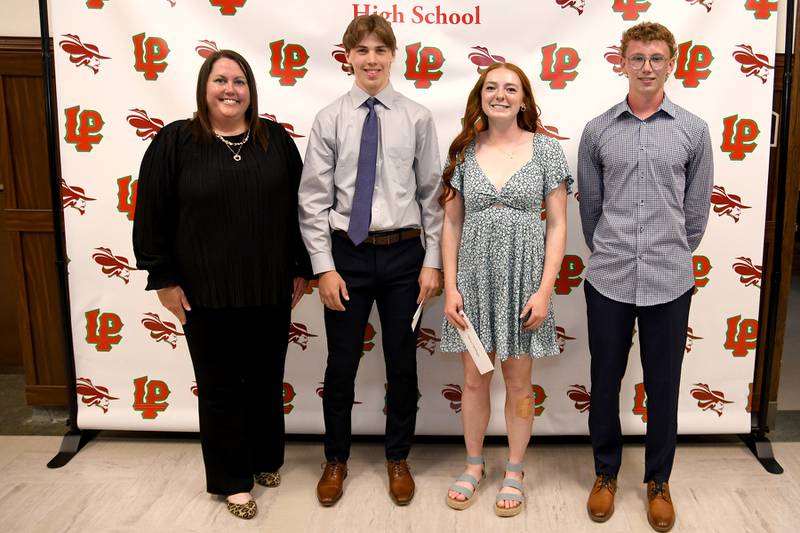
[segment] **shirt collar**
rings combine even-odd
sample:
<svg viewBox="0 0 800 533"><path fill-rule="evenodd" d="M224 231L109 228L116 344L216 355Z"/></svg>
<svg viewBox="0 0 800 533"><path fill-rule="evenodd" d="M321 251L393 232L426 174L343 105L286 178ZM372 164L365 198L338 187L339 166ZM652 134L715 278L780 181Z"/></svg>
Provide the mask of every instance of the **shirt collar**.
<svg viewBox="0 0 800 533"><path fill-rule="evenodd" d="M668 97L665 92L662 102L654 115L660 111L664 112L674 119L676 110L675 105ZM622 114L626 112L632 116L635 116L629 105L626 96L626 98L615 106L613 112L614 118L619 118Z"/></svg>
<svg viewBox="0 0 800 533"><path fill-rule="evenodd" d="M370 96L366 91L354 84L349 93L353 109L361 107ZM385 107L391 110L396 94L390 82L383 90L374 97Z"/></svg>

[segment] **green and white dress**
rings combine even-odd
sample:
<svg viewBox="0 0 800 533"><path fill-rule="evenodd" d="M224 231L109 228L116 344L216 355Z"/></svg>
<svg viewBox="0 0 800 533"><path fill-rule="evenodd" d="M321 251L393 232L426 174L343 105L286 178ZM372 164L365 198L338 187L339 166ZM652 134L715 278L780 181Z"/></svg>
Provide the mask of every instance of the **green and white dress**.
<svg viewBox="0 0 800 533"><path fill-rule="evenodd" d="M474 327L487 352L495 352L499 361L527 354L535 358L559 355L552 301L545 322L533 332L525 331L519 315L526 302L539 287L543 271L545 249L544 226L540 218L543 199L562 182L566 182L567 192L571 192L572 180L563 151L555 139L536 133L533 138L532 158L513 174L499 191L489 180L477 161L474 142L467 147L464 162L456 167L450 184L464 197L465 215L458 257L457 285L464 302L464 311ZM440 349L444 352L460 352L466 349L456 329L444 319Z"/></svg>

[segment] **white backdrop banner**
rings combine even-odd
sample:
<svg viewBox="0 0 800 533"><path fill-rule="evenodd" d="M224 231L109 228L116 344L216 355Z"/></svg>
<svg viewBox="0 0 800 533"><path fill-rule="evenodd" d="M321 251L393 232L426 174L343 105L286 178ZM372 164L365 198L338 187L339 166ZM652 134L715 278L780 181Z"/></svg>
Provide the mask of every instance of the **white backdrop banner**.
<svg viewBox="0 0 800 533"><path fill-rule="evenodd" d="M442 155L459 129L466 97L481 68L504 59L522 66L531 79L547 133L559 139L574 173L579 139L586 122L623 98L628 86L619 69L619 38L626 27L648 19L670 26L680 46L676 69L666 88L672 100L708 121L715 150L716 179L708 231L694 258L696 290L692 305L680 395L680 433L748 433L757 329L771 123L777 2L762 0L670 0L404 1L360 4L339 0L297 0L287 3L258 0L56 0L50 6L55 47L61 163L80 427L86 429L197 430L196 387L182 329L151 292L144 292L146 274L135 269L130 238L139 163L151 139L165 123L192 116L196 76L205 55L224 47L242 52L255 70L263 115L284 125L303 153L315 112L349 89L353 80L342 68L341 34L354 15L377 12L391 21L399 42L391 79L396 89L431 109L436 119ZM591 395L583 287L588 252L580 232L577 192L568 199L569 233L566 252L554 296L562 355L535 362L532 382L536 404L535 434L586 434ZM322 308L314 288L293 313L284 389L287 431L299 433L323 432L321 401L326 350ZM438 351L443 305L440 297L424 311L418 345L420 394L417 430L418 434L459 434L462 372L459 356ZM353 413L353 431L364 434L383 433L385 382L379 323L374 312L367 327ZM621 394L622 427L627 434L642 434L646 429L647 407L636 339ZM502 379L495 377L490 434L504 433ZM256 335L260 332L238 330L224 335Z"/></svg>

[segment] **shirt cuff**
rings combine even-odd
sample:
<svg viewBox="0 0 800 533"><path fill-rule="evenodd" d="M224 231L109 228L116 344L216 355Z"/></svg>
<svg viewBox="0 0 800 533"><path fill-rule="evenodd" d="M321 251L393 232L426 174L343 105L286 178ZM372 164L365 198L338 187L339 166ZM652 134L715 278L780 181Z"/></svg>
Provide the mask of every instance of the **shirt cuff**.
<svg viewBox="0 0 800 533"><path fill-rule="evenodd" d="M316 276L324 272L335 270L335 264L331 252L318 252L310 256L313 272Z"/></svg>
<svg viewBox="0 0 800 533"><path fill-rule="evenodd" d="M437 269L442 270L442 265L440 249L437 247L431 247L429 246L426 251L422 267L428 267Z"/></svg>

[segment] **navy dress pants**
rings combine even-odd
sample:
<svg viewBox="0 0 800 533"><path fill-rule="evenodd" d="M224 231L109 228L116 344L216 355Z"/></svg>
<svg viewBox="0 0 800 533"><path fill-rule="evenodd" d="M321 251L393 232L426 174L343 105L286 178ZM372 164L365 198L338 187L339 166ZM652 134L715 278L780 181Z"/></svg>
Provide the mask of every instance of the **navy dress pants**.
<svg viewBox="0 0 800 533"><path fill-rule="evenodd" d="M647 397L647 426L644 481L669 481L676 448L678 402L682 364L685 346L692 289L673 301L653 306L639 306L618 302L603 295L585 281L589 342L591 361L591 404L589 418L589 427L594 456L596 474L616 476L621 466L622 438L619 414L620 386L626 370L635 322L638 323L640 348L645 390Z"/></svg>
<svg viewBox="0 0 800 533"><path fill-rule="evenodd" d="M325 426L325 460L343 462L349 459L351 440L351 413L353 408L355 379L363 350L365 328L374 302L378 310L386 371L386 409L385 446L386 458L390 460L404 460L409 452L416 422L417 396L416 332L411 329L412 318L417 307L416 299L419 293L418 279L425 253L419 237L387 245L375 245L363 243L357 247L347 238L332 234L332 251L337 272L341 275L347 286L350 301L343 301L346 311L324 310L328 355L324 382L323 407ZM363 357L375 357L369 353Z"/></svg>

